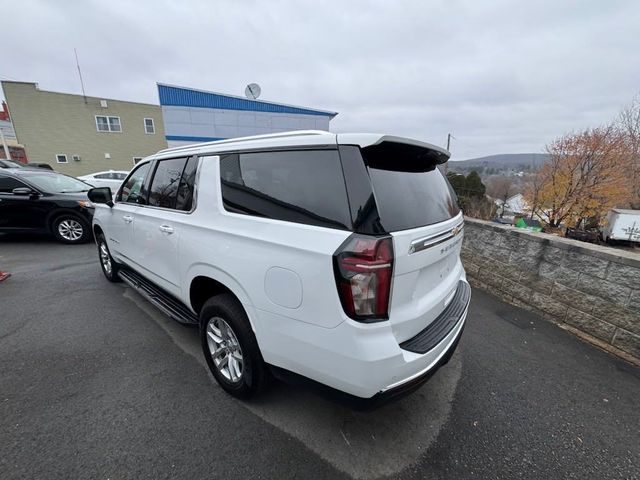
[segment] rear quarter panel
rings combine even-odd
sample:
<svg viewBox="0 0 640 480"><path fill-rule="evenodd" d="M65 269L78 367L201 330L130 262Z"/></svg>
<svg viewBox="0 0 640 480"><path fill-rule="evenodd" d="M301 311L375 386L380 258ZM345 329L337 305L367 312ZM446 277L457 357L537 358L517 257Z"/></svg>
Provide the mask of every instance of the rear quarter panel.
<svg viewBox="0 0 640 480"><path fill-rule="evenodd" d="M333 273L332 255L351 232L298 224L227 212L223 208L220 188L218 156L203 158L197 189L197 206L180 239L179 252L182 271L183 300L189 306L189 286L195 277L205 272L231 289L245 306L255 312L252 321L254 330L260 331L260 312L268 312L294 321L307 323L326 328L334 328L345 319L338 296Z"/></svg>

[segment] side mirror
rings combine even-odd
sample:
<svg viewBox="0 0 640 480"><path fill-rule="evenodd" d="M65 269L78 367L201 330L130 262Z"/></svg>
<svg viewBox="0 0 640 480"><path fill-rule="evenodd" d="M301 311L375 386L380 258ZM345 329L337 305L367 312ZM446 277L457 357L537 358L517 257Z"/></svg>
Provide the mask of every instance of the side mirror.
<svg viewBox="0 0 640 480"><path fill-rule="evenodd" d="M109 187L99 187L90 189L87 194L90 201L97 204L105 204L110 207L114 207L111 191Z"/></svg>
<svg viewBox="0 0 640 480"><path fill-rule="evenodd" d="M35 195L36 193L31 188L27 187L20 187L12 189L12 193L15 195L26 196Z"/></svg>

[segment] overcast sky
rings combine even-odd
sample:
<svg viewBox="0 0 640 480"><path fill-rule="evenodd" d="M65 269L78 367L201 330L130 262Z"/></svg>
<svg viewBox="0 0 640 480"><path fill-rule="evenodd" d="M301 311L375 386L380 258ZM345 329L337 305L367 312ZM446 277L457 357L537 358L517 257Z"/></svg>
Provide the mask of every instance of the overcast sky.
<svg viewBox="0 0 640 480"><path fill-rule="evenodd" d="M273 0L258 2L234 0L172 1L68 1L1 0L3 41L0 78L38 82L41 89L81 93L72 48L77 47L88 96L158 103L156 81L239 95L250 81L262 85L261 99L339 111L330 128L336 132L379 132L407 135L445 146L448 131L455 135L451 148L455 160L497 153L541 152L545 143L565 132L607 122L640 91L640 1L620 1L390 1L386 2Z"/></svg>

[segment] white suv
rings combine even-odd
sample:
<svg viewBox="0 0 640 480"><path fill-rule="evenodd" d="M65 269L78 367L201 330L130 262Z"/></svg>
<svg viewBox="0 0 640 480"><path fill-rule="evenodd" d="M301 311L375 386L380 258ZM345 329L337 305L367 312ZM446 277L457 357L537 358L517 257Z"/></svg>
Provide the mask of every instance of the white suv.
<svg viewBox="0 0 640 480"><path fill-rule="evenodd" d="M234 139L164 150L137 164L113 199L108 188L95 188L88 194L96 205L93 226L103 272L110 281L124 280L174 319L199 325L202 345L211 372L227 393L246 398L261 390L272 373L279 378L303 381L367 406L416 389L451 357L463 329L471 293L459 256L464 221L451 188L437 166L447 161L448 152L432 145L410 139L374 134L333 134L314 130Z"/></svg>

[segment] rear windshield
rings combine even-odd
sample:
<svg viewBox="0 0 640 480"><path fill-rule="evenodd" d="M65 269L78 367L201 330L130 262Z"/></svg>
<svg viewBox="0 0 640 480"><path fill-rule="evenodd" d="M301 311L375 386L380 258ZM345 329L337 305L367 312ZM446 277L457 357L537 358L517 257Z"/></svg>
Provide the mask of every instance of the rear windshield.
<svg viewBox="0 0 640 480"><path fill-rule="evenodd" d="M383 149L374 150L373 146L362 150L363 157L368 167L381 224L387 232L391 232L426 226L451 219L459 213L456 197L448 182L432 160L419 153L418 149L406 148L397 143L398 149L389 144Z"/></svg>

